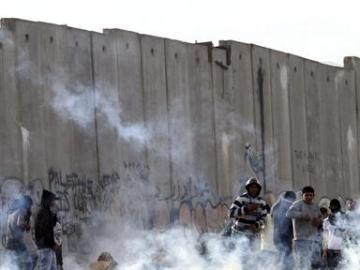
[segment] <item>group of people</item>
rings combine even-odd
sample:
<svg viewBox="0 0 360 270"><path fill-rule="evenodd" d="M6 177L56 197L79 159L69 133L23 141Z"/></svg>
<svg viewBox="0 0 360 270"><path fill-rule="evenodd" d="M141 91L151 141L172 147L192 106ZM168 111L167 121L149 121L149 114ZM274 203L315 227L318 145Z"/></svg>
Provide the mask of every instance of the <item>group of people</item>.
<svg viewBox="0 0 360 270"><path fill-rule="evenodd" d="M270 208L264 199L260 197L262 187L259 181L255 178L250 178L246 183L246 192L238 197L232 204L229 211L229 216L232 220L231 233L232 237L242 236L248 238L250 247L254 249L260 249L261 233L265 228L267 215L270 214L273 226L273 242L281 261L282 269L298 269L302 270L311 269L341 269L340 265L342 258L342 251L344 246L345 240L349 235L349 230L343 225L346 223L347 215L341 211L341 205L338 199L332 199L328 207L320 207L314 202L315 194L313 187L307 185L302 189L301 198L297 200L295 192L291 191L284 192L277 202ZM355 208L353 204L349 208L351 209Z"/></svg>
<svg viewBox="0 0 360 270"><path fill-rule="evenodd" d="M10 264L22 270L33 270L38 264L38 269L43 270L62 270L62 244L61 227L56 212L56 200L58 199L55 194L47 190L43 190L41 200L41 205L39 210L34 217L34 227L32 231L31 224L33 200L29 195L22 195L12 202L7 213L7 216L3 238L3 244L8 254L11 259Z"/></svg>
<svg viewBox="0 0 360 270"><path fill-rule="evenodd" d="M247 239L251 248L260 250L261 234L267 225L267 218L269 213L272 220L273 228L273 243L277 250L283 269L338 269L340 266L345 239L349 235L349 231L343 225L347 218L346 214L342 212L339 200L332 199L328 207L320 207L314 202L315 192L311 186L306 186L302 189L301 198L297 200L295 192L291 191L284 192L277 202L270 208L267 203L260 195L262 187L257 178L250 178L245 184L246 192L235 199L229 210L229 216L232 222L229 231L232 238L243 237ZM6 226L3 243L12 260L11 264L17 265L18 269L33 270L37 265L39 270L62 270L62 239L61 226L57 216L56 203L57 198L55 194L43 189L40 208L34 218L34 228L31 228L32 208L33 202L30 196L22 195L11 204L7 213ZM117 264L110 254L102 253L96 262L90 265L90 269L114 269ZM354 204L349 206L354 209Z"/></svg>

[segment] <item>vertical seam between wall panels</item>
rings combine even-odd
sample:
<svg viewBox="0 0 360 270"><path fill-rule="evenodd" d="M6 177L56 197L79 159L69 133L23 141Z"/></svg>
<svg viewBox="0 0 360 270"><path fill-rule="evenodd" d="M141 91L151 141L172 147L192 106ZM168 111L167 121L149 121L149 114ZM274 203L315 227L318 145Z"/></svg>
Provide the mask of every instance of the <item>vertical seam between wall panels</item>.
<svg viewBox="0 0 360 270"><path fill-rule="evenodd" d="M139 42L139 46L140 64L141 81L142 101L142 118L144 127L147 132L148 130L146 114L146 111L145 106L146 108L145 93L144 74L143 52L143 35L139 34L136 34L137 37ZM149 163L149 157L148 150L149 144L150 143L145 140L144 146L145 164L143 164L147 167L150 166ZM151 174L151 167L149 173ZM150 174L149 176L149 183L150 181ZM152 136L151 134L150 137Z"/></svg>
<svg viewBox="0 0 360 270"><path fill-rule="evenodd" d="M212 124L213 129L214 147L214 152L215 156L214 160L215 164L215 174L216 178L215 182L216 186L216 192L219 196L219 174L218 169L217 142L216 124L215 97L215 90L216 92L214 81L214 65L212 60L210 63L211 87L212 89L212 96L211 94L212 100L212 111L213 115ZM224 72L222 69L222 80L224 80ZM215 51L211 47L212 52L213 56Z"/></svg>
<svg viewBox="0 0 360 270"><path fill-rule="evenodd" d="M345 176L344 171L345 166L344 165L344 155L343 138L344 140L343 131L344 131L343 124L344 124L342 120L343 118L343 110L342 112L343 107L342 96L340 92L340 88L338 88L339 83L336 83L335 81L335 89L338 95L337 97L338 99L338 114L337 114L339 125L340 146L341 160L341 170L340 181L344 183L345 183L345 188L343 191L344 195L346 192L346 188L347 190L346 184L349 180L351 178L347 179L347 182L343 181L345 180L344 177ZM344 77L345 75L345 70L343 70L344 72Z"/></svg>
<svg viewBox="0 0 360 270"><path fill-rule="evenodd" d="M270 130L271 134L272 142L271 140L272 145L270 145L270 150L272 150L271 156L272 158L272 163L270 167L270 177L273 177L272 182L274 185L272 188L275 188L275 182L277 180L278 168L278 159L276 159L277 147L277 143L278 143L275 137L274 128L274 119L273 98L273 87L272 82L273 82L271 69L272 71L271 63L272 65L272 52L270 49L266 49L268 50L268 56L269 84L270 100L269 104L270 106L271 128ZM265 115L263 115L264 119L264 133L265 131ZM266 146L264 143L264 154L266 151Z"/></svg>
<svg viewBox="0 0 360 270"><path fill-rule="evenodd" d="M252 91L253 113L253 124L255 141L255 146L254 144L255 149L258 144L258 140L257 135L258 131L256 129L257 116L256 109L256 101L255 103L256 97L256 93L254 81L254 76L253 71L254 73L253 60L253 47L250 43L249 45L250 57L250 69L251 79ZM260 137L261 139L261 136Z"/></svg>
<svg viewBox="0 0 360 270"><path fill-rule="evenodd" d="M289 147L291 166L291 180L290 178L291 184L291 188L293 191L294 187L294 166L293 147L293 139L292 120L292 113L290 103L291 97L290 99L290 94L292 90L291 87L291 82L293 77L291 71L290 56L288 53L286 57L287 61L288 72L288 79L289 77L287 84L287 96L288 102L287 106L289 118L289 138L290 142Z"/></svg>
<svg viewBox="0 0 360 270"><path fill-rule="evenodd" d="M168 142L168 148L169 168L169 172L170 190L170 194L172 194L173 180L173 169L172 150L171 139L170 120L170 111L169 92L168 72L167 69L167 50L166 41L167 40L163 39L164 49L164 56L165 76L165 85L166 89L165 94L166 92L167 112L167 120L168 134L167 138Z"/></svg>
<svg viewBox="0 0 360 270"><path fill-rule="evenodd" d="M303 58L302 60L303 62L303 69L304 89L304 93L305 111L305 115L306 139L306 143L307 157L310 150L310 146L309 145L310 143L308 139L309 139L308 128L308 101L307 103L308 96L307 98L308 91L307 86L308 88L306 77L306 63ZM306 170L305 170L308 177L308 183L311 187L312 183L312 179L309 168L310 163L308 158L306 158Z"/></svg>
<svg viewBox="0 0 360 270"><path fill-rule="evenodd" d="M96 91L95 80L95 72L94 53L93 38L93 34L94 33L90 32L90 50L91 70L91 75L93 95L94 114L94 118L95 138L96 157L97 175L99 181L100 179L100 165L99 146L99 140L98 136L99 136L98 132L97 113Z"/></svg>

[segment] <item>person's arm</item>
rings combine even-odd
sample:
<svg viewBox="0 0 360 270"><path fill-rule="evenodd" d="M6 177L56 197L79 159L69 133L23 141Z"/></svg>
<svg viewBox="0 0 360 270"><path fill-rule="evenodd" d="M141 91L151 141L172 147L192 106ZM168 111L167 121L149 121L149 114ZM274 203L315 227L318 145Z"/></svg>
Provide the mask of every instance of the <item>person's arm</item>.
<svg viewBox="0 0 360 270"><path fill-rule="evenodd" d="M268 211L268 206L265 202L265 204L261 206L261 210L260 214L257 219L256 223L258 228L261 229L265 228L266 220L265 221Z"/></svg>
<svg viewBox="0 0 360 270"><path fill-rule="evenodd" d="M19 211L19 214L17 215L16 222L17 227L18 227L23 231L28 230L30 229L30 225L28 223L26 215L27 213L23 211Z"/></svg>
<svg viewBox="0 0 360 270"><path fill-rule="evenodd" d="M296 202L291 205L286 214L287 217L291 219L297 219L310 220L309 216L302 211L301 212L300 203Z"/></svg>
<svg viewBox="0 0 360 270"><path fill-rule="evenodd" d="M325 221L324 219L323 226L323 241L322 245L323 249L323 258L326 258L327 256L328 243L329 237L329 226L328 228L329 224L327 218Z"/></svg>
<svg viewBox="0 0 360 270"><path fill-rule="evenodd" d="M245 215L246 211L246 207L244 203L244 202L241 197L237 197L235 201L232 204L229 210L229 217L231 218L235 218L235 219L243 215Z"/></svg>

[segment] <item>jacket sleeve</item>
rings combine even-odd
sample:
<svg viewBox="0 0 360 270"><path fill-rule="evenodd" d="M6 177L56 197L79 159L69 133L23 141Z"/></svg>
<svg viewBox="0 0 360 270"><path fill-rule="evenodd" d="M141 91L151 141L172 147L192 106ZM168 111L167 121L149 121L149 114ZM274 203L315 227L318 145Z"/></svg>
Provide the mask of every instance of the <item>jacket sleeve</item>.
<svg viewBox="0 0 360 270"><path fill-rule="evenodd" d="M269 211L268 212L269 207L266 203L265 201L264 201L261 207L261 211L260 214L257 219L256 223L259 229L260 228L262 229L265 228L266 221L266 217Z"/></svg>
<svg viewBox="0 0 360 270"><path fill-rule="evenodd" d="M291 219L303 219L307 217L307 215L301 211L300 207L300 203L296 202L294 202L287 211L286 216Z"/></svg>
<svg viewBox="0 0 360 270"><path fill-rule="evenodd" d="M245 206L244 202L240 196L236 198L236 199L232 204L229 210L229 217L232 218L236 218L234 219L241 217L239 216L245 215Z"/></svg>

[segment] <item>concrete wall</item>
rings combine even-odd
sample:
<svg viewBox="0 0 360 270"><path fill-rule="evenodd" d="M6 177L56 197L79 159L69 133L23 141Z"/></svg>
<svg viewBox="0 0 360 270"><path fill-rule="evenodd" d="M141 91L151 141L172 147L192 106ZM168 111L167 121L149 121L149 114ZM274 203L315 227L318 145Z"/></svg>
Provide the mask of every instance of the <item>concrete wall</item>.
<svg viewBox="0 0 360 270"><path fill-rule="evenodd" d="M208 43L192 44L115 29L106 29L102 34L56 25L12 19L3 19L0 35L0 171L1 203L4 210L9 201L20 192L30 193L38 205L42 188L49 188L61 197L60 207L65 233L71 238L79 228L79 224L88 222L101 211L110 218L133 223L143 228L163 227L175 222L187 225L194 224L204 231L221 229L228 205L250 175L257 175L263 183L265 192L271 192L276 195L287 189L300 189L307 184L314 185L318 197L327 196L356 197L359 193L359 117L358 113L360 76L360 61L356 58L345 58L345 68L333 67L282 52L234 41L221 41L217 49Z"/></svg>

